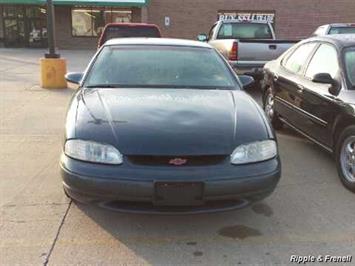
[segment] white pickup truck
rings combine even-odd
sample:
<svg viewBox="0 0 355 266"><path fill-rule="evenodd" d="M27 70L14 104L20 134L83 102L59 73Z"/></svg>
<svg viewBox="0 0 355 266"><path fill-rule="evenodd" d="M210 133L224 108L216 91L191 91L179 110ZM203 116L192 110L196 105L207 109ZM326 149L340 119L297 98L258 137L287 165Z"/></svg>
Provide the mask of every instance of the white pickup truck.
<svg viewBox="0 0 355 266"><path fill-rule="evenodd" d="M198 35L198 40L207 42L214 47L226 58L227 58L232 67L236 69L237 73L242 74L247 74L253 76L256 80L260 80L262 77L262 70L266 62L276 59L285 51L300 40L276 40L273 28L271 24L266 22L254 22L235 20L227 20L225 21L217 21L212 27L208 35L202 34Z"/></svg>

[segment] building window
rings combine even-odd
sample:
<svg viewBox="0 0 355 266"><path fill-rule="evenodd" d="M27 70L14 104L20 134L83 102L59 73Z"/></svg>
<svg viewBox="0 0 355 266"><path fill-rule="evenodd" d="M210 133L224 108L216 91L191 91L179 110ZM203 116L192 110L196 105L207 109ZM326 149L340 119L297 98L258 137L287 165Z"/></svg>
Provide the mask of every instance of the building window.
<svg viewBox="0 0 355 266"><path fill-rule="evenodd" d="M3 30L0 26L0 38L3 34L4 44L7 47L47 47L47 37L46 8L42 6L20 5L13 6L9 5L2 6L3 22Z"/></svg>
<svg viewBox="0 0 355 266"><path fill-rule="evenodd" d="M4 6L3 12L3 16L5 17L18 18L23 18L24 16L24 10L23 6L18 6L20 7L14 6Z"/></svg>
<svg viewBox="0 0 355 266"><path fill-rule="evenodd" d="M76 7L72 9L71 13L72 19L72 35L77 37L81 37L86 36L91 37L100 36L101 33L104 27L107 23L117 22L131 22L132 15L132 11L127 9L105 8L82 8Z"/></svg>

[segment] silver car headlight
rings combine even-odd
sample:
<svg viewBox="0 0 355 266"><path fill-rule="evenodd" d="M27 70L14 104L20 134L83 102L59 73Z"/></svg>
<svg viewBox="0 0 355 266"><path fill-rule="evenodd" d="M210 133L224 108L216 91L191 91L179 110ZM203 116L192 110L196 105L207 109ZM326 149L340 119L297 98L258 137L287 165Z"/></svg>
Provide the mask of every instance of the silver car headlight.
<svg viewBox="0 0 355 266"><path fill-rule="evenodd" d="M97 143L97 142L90 141L77 139L71 139L66 141L64 149L64 153L68 156L72 158L84 161L106 164L122 164L123 160L122 154L114 147L110 145Z"/></svg>
<svg viewBox="0 0 355 266"><path fill-rule="evenodd" d="M251 143L238 146L234 151L231 156L231 164L244 164L258 162L263 161L274 158L277 154L277 143L273 140L266 140L264 141L259 141Z"/></svg>

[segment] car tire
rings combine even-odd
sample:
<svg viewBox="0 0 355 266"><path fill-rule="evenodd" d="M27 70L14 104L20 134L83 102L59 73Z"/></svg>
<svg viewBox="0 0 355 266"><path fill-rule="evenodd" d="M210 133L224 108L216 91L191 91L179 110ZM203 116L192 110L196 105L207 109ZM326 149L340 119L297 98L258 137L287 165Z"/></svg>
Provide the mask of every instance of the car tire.
<svg viewBox="0 0 355 266"><path fill-rule="evenodd" d="M270 87L266 89L263 98L263 108L266 115L268 119L271 123L273 127L273 128L277 130L282 128L283 126L283 124L278 115L274 109L274 96L273 91L271 87Z"/></svg>
<svg viewBox="0 0 355 266"><path fill-rule="evenodd" d="M339 177L342 182L346 188L355 193L355 126L350 126L345 128L340 135L339 139L336 146L336 163Z"/></svg>

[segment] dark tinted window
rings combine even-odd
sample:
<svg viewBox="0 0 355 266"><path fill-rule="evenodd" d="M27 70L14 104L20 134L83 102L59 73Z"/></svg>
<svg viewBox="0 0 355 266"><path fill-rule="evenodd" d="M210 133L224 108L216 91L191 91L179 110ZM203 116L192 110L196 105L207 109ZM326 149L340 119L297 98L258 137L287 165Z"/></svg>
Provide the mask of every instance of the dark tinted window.
<svg viewBox="0 0 355 266"><path fill-rule="evenodd" d="M224 23L221 27L218 33L218 39L272 39L272 34L270 28L268 24L254 23Z"/></svg>
<svg viewBox="0 0 355 266"><path fill-rule="evenodd" d="M111 85L119 87L173 87L192 88L196 87L201 88L219 88L224 89L238 86L234 77L223 60L215 50L206 48L177 47L171 46L157 46L142 45L138 46L108 46L103 49L96 60L91 70L85 86L99 86L96 84Z"/></svg>
<svg viewBox="0 0 355 266"><path fill-rule="evenodd" d="M123 26L119 25L121 26L115 26L107 27L104 33L104 41L115 38L119 38L138 37L160 37L160 33L157 28L153 27L141 26Z"/></svg>
<svg viewBox="0 0 355 266"><path fill-rule="evenodd" d="M345 52L345 60L346 74L349 81L351 83L352 89L355 89L355 48L353 48Z"/></svg>
<svg viewBox="0 0 355 266"><path fill-rule="evenodd" d="M332 27L329 32L329 34L351 34L355 33L355 26L349 26L347 27Z"/></svg>

